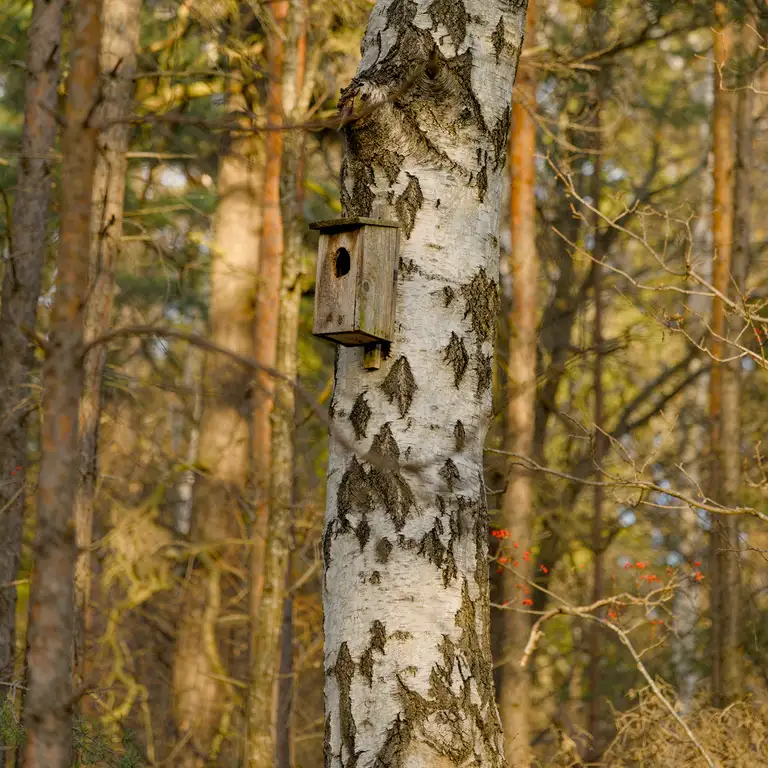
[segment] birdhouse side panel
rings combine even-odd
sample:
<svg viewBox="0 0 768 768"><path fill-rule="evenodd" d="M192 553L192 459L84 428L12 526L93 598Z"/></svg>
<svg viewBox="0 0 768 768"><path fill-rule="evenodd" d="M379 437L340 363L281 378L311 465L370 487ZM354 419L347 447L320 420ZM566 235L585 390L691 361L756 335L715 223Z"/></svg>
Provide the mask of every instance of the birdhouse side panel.
<svg viewBox="0 0 768 768"><path fill-rule="evenodd" d="M361 239L357 230L321 234L319 242L315 292L314 323L313 334L325 336L355 332L357 328L356 317L356 306L360 273Z"/></svg>
<svg viewBox="0 0 768 768"><path fill-rule="evenodd" d="M394 332L398 244L399 230L395 228L370 226L364 228L357 312L357 323L360 330L379 340L392 341Z"/></svg>

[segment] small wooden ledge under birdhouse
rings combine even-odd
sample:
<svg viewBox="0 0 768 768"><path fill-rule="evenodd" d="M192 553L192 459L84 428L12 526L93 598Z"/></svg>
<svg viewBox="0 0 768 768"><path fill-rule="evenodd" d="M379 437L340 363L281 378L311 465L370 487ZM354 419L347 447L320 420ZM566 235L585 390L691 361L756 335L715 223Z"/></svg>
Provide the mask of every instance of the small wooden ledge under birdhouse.
<svg viewBox="0 0 768 768"><path fill-rule="evenodd" d="M320 231L316 279L313 334L345 346L363 346L367 347L365 367L376 368L381 356L381 345L393 341L394 328L399 239L399 223L369 218L355 217L311 223L310 228Z"/></svg>

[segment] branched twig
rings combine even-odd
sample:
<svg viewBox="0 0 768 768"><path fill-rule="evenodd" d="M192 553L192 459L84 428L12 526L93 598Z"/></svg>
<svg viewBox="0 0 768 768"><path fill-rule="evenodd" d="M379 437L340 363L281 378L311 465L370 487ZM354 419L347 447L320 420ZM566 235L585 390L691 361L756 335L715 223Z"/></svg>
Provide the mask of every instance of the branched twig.
<svg viewBox="0 0 768 768"><path fill-rule="evenodd" d="M609 481L598 481L582 478L541 465L532 459L517 453L497 449L485 448L487 452L508 456L519 460L524 468L537 472L541 472L561 479L591 487L612 488L620 487L637 489L665 495L676 499L691 507L722 515L747 515L755 517L768 524L768 515L753 507L725 507L705 498L698 500L670 488L666 488L648 481L621 478ZM603 469L603 474L607 474Z"/></svg>

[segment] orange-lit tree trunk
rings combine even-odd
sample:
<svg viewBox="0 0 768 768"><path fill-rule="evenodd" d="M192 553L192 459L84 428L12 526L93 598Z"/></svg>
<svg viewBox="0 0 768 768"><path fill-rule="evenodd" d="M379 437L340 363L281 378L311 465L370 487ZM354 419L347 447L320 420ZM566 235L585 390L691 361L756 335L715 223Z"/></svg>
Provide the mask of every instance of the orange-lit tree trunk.
<svg viewBox="0 0 768 768"><path fill-rule="evenodd" d="M536 70L523 64L518 73L515 99L513 103L509 152L511 177L510 222L511 247L509 261L512 278L512 306L509 316L508 383L505 450L525 456L531 456L534 436L536 386L537 285L539 268L536 245L535 167L536 125L530 112L536 107ZM529 615L517 611L524 596L517 586L521 580L507 566L511 566L525 578L532 578L532 561L524 558L522 553L532 545L534 513L534 492L532 475L513 460L508 473L501 511L500 526L510 532L500 551L499 602L510 607L494 615L495 656L498 664L498 698L504 736L505 755L510 768L526 768L531 765L530 735L530 684L528 671L519 667L530 629ZM536 7L534 0L529 0L526 23L525 42L528 47L535 47Z"/></svg>
<svg viewBox="0 0 768 768"><path fill-rule="evenodd" d="M285 687L290 681L279 680L278 673L290 659L290 645L284 650L280 641L290 617L286 589L293 546L294 454L295 401L293 383L297 377L299 320L302 290L303 240L305 228L299 191L302 180L300 176L300 155L303 136L295 131L285 135L282 151L281 184L284 197L279 211L284 233L284 252L281 259L281 281L274 301L279 312L275 367L285 378L274 383L274 407L271 417L269 484L269 511L266 529L266 545L263 563L263 585L254 634L254 656L250 690L250 719L252 739L250 765L254 768L273 766L278 762L278 742L281 741L283 760L288 747L289 732L284 727L279 739L280 716L288 718L290 711L290 693ZM279 20L285 34L285 57L279 73L282 85L282 112L292 122L300 122L307 109L309 93L303 88L306 64L306 0L290 0L286 16ZM286 706L282 711L277 708L281 692ZM261 319L263 310L260 303L257 318ZM265 232L269 215L265 209Z"/></svg>
<svg viewBox="0 0 768 768"><path fill-rule="evenodd" d="M55 297L43 374L42 456L40 470L29 626L28 683L24 714L28 737L24 768L70 768L72 759L72 709L74 702L71 669L73 633L74 570L76 557L73 515L79 468L78 419L83 377L83 300L88 288L88 254L90 250L93 175L97 154L97 130L93 117L99 94L99 53L101 37L101 0L75 0L72 4L73 27L64 132L60 234Z"/></svg>
<svg viewBox="0 0 768 768"><path fill-rule="evenodd" d="M725 83L725 69L732 52L733 36L732 24L722 25L714 31L714 48L715 62L713 127L714 151L713 256L712 282L715 289L723 295L730 293L733 235L735 144L734 140L735 94ZM714 517L711 530L712 581L711 585L712 653L712 695L715 706L722 706L736 693L740 671L738 619L739 583L738 558L738 532L734 516ZM734 353L723 341L727 328L724 302L715 295L712 306L710 351L712 356L709 405L711 466L710 473L711 495L719 496L738 485L738 478L727 476L734 470L733 463L726 460L728 451L738 451L738 445L726 445L724 438L728 434L733 437L732 409L723 410L723 389L726 367L721 361ZM716 8L721 20L725 14L725 3L717 3Z"/></svg>
<svg viewBox="0 0 768 768"><path fill-rule="evenodd" d="M264 614L259 610L264 584L270 505L270 488L275 382L269 374L258 372L255 377L253 420L253 443L255 504L249 565L251 613L250 676L248 696L249 767L260 768L272 765L274 760L275 673L279 662L279 637L282 613L281 586L285 577L285 562L276 580L273 569L279 565L273 561L268 569L270 577L269 605ZM268 40L267 59L268 90L267 95L267 123L274 128L268 132L265 144L266 156L262 209L263 213L262 237L254 328L254 348L256 361L273 369L277 362L280 295L284 250L284 238L280 188L283 159L284 133L276 128L284 122L283 73L286 48L284 37L290 6L289 0L279 0L269 8L275 29ZM282 509L275 514L286 514L287 510ZM276 555L273 545L272 558Z"/></svg>
<svg viewBox="0 0 768 768"><path fill-rule="evenodd" d="M63 1L36 0L28 33L27 77L22 145L12 218L12 235L9 258L4 270L0 308L0 478L0 595L0 685L9 681L13 673L16 638L15 634L16 588L11 585L17 577L20 561L25 493L24 481L27 462L27 419L33 408L29 379L34 363L34 346L23 329L34 328L47 240L46 225L52 181L52 153L56 132L56 111Z"/></svg>
<svg viewBox="0 0 768 768"><path fill-rule="evenodd" d="M141 0L106 0L101 50L102 100L96 119L106 124L99 137L99 150L94 178L88 303L85 312L85 343L105 334L111 323L114 289L114 271L121 239L130 129L125 119L129 115L135 83L136 51L139 40ZM78 557L75 580L76 598L74 661L76 686L82 683L86 669L85 653L91 585L91 561L89 548L92 542L93 512L98 474L98 442L101 411L101 387L107 347L103 345L92 350L85 359L84 390L80 410L80 481L76 498L75 517Z"/></svg>

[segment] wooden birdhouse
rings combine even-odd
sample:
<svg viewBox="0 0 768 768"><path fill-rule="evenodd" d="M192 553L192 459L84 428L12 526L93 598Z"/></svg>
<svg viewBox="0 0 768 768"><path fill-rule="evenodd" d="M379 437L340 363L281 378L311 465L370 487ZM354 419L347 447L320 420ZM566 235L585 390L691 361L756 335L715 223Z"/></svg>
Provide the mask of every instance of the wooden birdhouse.
<svg viewBox="0 0 768 768"><path fill-rule="evenodd" d="M399 225L395 222L366 218L348 218L335 220L315 222L309 227L320 231L316 279L313 334L345 346L370 346L393 340L399 239Z"/></svg>

